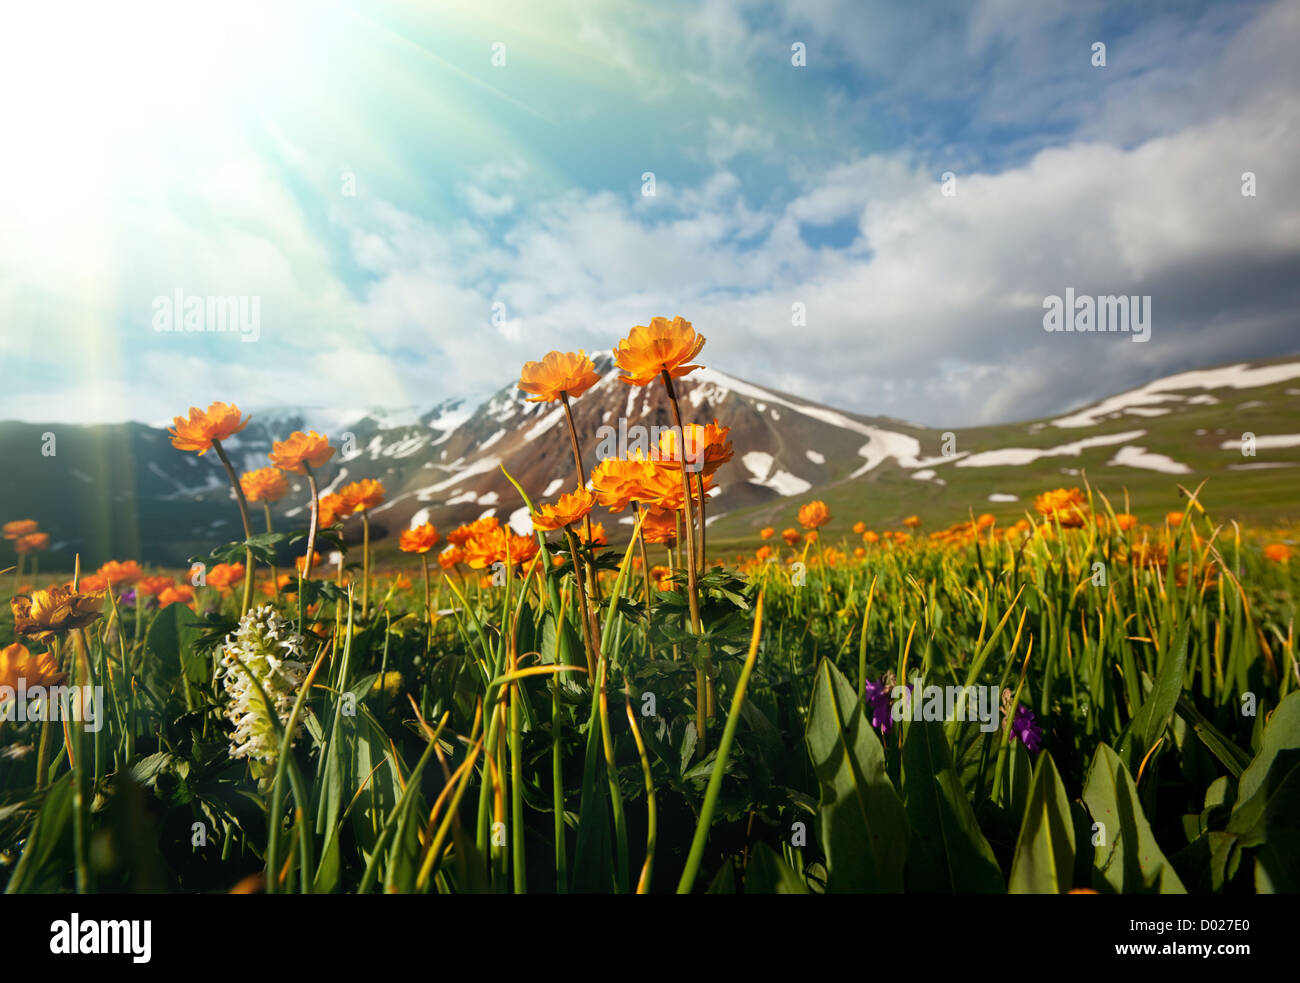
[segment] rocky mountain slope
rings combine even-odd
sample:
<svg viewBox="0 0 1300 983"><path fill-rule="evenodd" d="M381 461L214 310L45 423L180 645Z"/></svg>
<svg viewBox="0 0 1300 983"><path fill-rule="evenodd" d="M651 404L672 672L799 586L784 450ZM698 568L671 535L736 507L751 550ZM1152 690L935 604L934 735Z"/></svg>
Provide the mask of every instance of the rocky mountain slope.
<svg viewBox="0 0 1300 983"><path fill-rule="evenodd" d="M717 473L718 492L709 504L710 534L720 543L748 540L761 525L791 526L798 504L816 496L826 500L844 528L857 518L885 526L913 513L945 526L972 511L1019 516L1041 489L1080 482L1083 472L1107 493L1151 508L1178 507L1178 483L1191 487L1208 477L1206 500L1226 514L1268 520L1300 513L1295 467L1300 466L1300 362L1300 357L1224 366L1167 377L1051 420L942 431L840 411L704 368L678 381L683 414L692 422L718 421L730 427L736 456ZM413 523L432 521L442 529L492 513L526 530L527 512L500 468L505 467L539 501L574 487L572 454L561 407L529 401L510 383L485 400L452 399L426 410L355 411L274 408L252 411L252 423L227 445L238 470L265 466L272 442L301 427L324 428L340 451L321 473L324 491L366 476L384 482L388 500L371 514L374 534L381 543ZM91 566L115 556L175 565L237 535L239 518L218 460L175 451L164 429L137 424L79 426L0 422L0 453L8 465L0 480L0 517L37 519L51 534L53 551L42 562L67 568L75 551ZM587 470L595 464L599 428L668 427L672 417L662 387L634 388L621 383L608 355L596 361L602 380L573 404ZM295 478L293 490L274 512L277 528L305 524L306 482ZM1245 433L1255 433L1255 455L1242 455Z"/></svg>

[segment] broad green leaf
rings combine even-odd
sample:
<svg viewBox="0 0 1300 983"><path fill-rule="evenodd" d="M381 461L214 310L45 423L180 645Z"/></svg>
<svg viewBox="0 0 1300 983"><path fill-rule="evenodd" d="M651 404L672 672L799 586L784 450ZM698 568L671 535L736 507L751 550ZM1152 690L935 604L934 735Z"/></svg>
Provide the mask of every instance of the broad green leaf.
<svg viewBox="0 0 1300 983"><path fill-rule="evenodd" d="M5 894L14 894L56 890L61 885L63 862L59 862L56 869L48 869L56 856L61 856L70 845L73 792L71 774L64 774L47 789L33 828L28 836L21 856L5 890Z"/></svg>
<svg viewBox="0 0 1300 983"><path fill-rule="evenodd" d="M1205 746L1228 770L1234 778L1239 778L1250 761L1250 755L1236 745L1224 735L1185 697L1180 697L1177 705L1179 714L1191 725L1198 738Z"/></svg>
<svg viewBox="0 0 1300 983"><path fill-rule="evenodd" d="M1246 847L1263 845L1276 832L1300 832L1300 749L1281 749L1273 758L1269 769L1258 789L1249 799L1239 802L1232 814L1226 831L1238 835Z"/></svg>
<svg viewBox="0 0 1300 983"><path fill-rule="evenodd" d="M749 864L745 872L744 888L746 893L773 894L810 894L807 886L797 872L790 867L788 863L765 843L758 842L752 852Z"/></svg>
<svg viewBox="0 0 1300 983"><path fill-rule="evenodd" d="M904 808L886 772L884 749L863 713L851 684L828 660L823 659L817 672L805 736L820 788L819 815L822 844L826 854L831 892L901 892L909 835Z"/></svg>
<svg viewBox="0 0 1300 983"><path fill-rule="evenodd" d="M927 892L978 893L1003 893L1005 884L992 851L976 820L969 797L954 768L943 727L923 721L913 721L909 727L903 746L902 783L906 810L911 826L911 843L908 866L908 888Z"/></svg>
<svg viewBox="0 0 1300 983"><path fill-rule="evenodd" d="M1131 771L1136 771L1143 758L1168 727L1183 691L1183 686L1186 670L1190 623L1184 623L1179 629L1170 647L1163 655L1154 684L1118 742L1117 750L1120 758Z"/></svg>
<svg viewBox="0 0 1300 983"><path fill-rule="evenodd" d="M183 670L188 686L196 692L209 681L212 668L206 655L199 651L195 643L204 631L196 614L183 604L172 604L160 611L149 628L146 639L146 645L153 658L146 663L146 674L150 680L157 681L165 690Z"/></svg>
<svg viewBox="0 0 1300 983"><path fill-rule="evenodd" d="M1067 795L1050 754L1043 750L1035 772L1029 799L1015 848L1008 887L1009 893L1065 893L1072 887L1075 844L1073 827Z"/></svg>
<svg viewBox="0 0 1300 983"><path fill-rule="evenodd" d="M1185 887L1157 844L1141 806L1133 779L1116 753L1103 742L1096 751L1085 782L1083 799L1095 824L1093 839L1093 866L1099 877L1117 893L1135 893L1157 890L1161 893L1186 893Z"/></svg>
<svg viewBox="0 0 1300 983"><path fill-rule="evenodd" d="M1265 728L1262 745L1258 754L1241 775L1237 797L1238 803L1245 803L1256 794L1277 755L1284 750L1300 748L1300 690L1288 695L1271 714Z"/></svg>
<svg viewBox="0 0 1300 983"><path fill-rule="evenodd" d="M732 862L727 859L721 866L706 890L705 894L737 894L735 870Z"/></svg>

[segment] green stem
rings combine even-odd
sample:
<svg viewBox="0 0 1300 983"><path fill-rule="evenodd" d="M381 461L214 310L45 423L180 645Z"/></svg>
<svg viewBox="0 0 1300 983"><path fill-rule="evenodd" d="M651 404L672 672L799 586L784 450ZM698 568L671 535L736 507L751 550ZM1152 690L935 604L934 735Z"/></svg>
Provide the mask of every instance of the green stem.
<svg viewBox="0 0 1300 983"><path fill-rule="evenodd" d="M687 894L691 892L698 873L713 816L718 800L730 750L739 721L747 685L756 661L762 626L763 597L761 593L756 604L754 627L749 652L740 674L732 701L732 705L722 735L687 861L677 888L677 894Z"/></svg>
<svg viewBox="0 0 1300 983"><path fill-rule="evenodd" d="M251 526L249 518L247 501L240 482L219 439L213 439L212 444L227 473L237 499L246 542L252 538ZM245 546L245 571L244 586L241 610L241 616L247 612L251 604L254 574L254 561L251 547Z"/></svg>

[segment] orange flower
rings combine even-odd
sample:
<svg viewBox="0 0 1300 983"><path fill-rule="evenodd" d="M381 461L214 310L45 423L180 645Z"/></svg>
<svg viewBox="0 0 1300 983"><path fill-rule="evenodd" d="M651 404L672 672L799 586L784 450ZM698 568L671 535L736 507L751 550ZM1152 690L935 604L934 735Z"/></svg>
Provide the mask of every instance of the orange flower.
<svg viewBox="0 0 1300 983"><path fill-rule="evenodd" d="M15 596L11 601L16 633L44 641L62 631L85 627L102 617L103 592L86 592L74 591L69 587L56 585L44 590L35 590L28 596Z"/></svg>
<svg viewBox="0 0 1300 983"><path fill-rule="evenodd" d="M1285 544L1281 543L1274 543L1267 545L1264 549L1264 556L1272 562L1280 564L1288 562L1293 554L1292 548Z"/></svg>
<svg viewBox="0 0 1300 983"><path fill-rule="evenodd" d="M539 544L535 536L524 536L509 534L509 553L510 561L515 564L525 564L531 561L539 551ZM601 526L596 523L593 527L593 536Z"/></svg>
<svg viewBox="0 0 1300 983"><path fill-rule="evenodd" d="M122 562L110 560L101 566L97 572L106 579L109 585L115 586L122 584L130 585L136 583L144 574L137 561L133 560Z"/></svg>
<svg viewBox="0 0 1300 983"><path fill-rule="evenodd" d="M864 533L866 529L865 522L859 521L853 525L852 530L854 533L860 535Z"/></svg>
<svg viewBox="0 0 1300 983"><path fill-rule="evenodd" d="M773 548L767 544L757 549L755 554L756 559L760 562L767 562L772 556L773 552Z"/></svg>
<svg viewBox="0 0 1300 983"><path fill-rule="evenodd" d="M869 544L873 544L879 541L880 536L872 530L868 530L863 533L863 542Z"/></svg>
<svg viewBox="0 0 1300 983"><path fill-rule="evenodd" d="M534 513L532 517L534 527L542 530L553 531L583 520L596 504L596 496L585 488L579 487L574 492L562 494L554 505L543 505L540 513Z"/></svg>
<svg viewBox="0 0 1300 983"><path fill-rule="evenodd" d="M734 451L728 436L730 427L720 427L715 419L713 423L703 426L696 424L686 424L683 428L686 453L685 459L692 471L700 471L707 476L712 474L724 463L732 459ZM676 428L670 428L661 432L659 444L659 461L672 466L680 466L682 460Z"/></svg>
<svg viewBox="0 0 1300 983"><path fill-rule="evenodd" d="M854 548L853 553L854 557L860 559L866 555L866 551L864 547L859 546Z"/></svg>
<svg viewBox="0 0 1300 983"><path fill-rule="evenodd" d="M296 568L300 575L306 576L307 566L307 556L296 557L295 564ZM322 559L319 552L313 550L312 555L311 569L315 569L321 565Z"/></svg>
<svg viewBox="0 0 1300 983"><path fill-rule="evenodd" d="M813 530L827 523L831 517L829 509L823 501L815 500L800 507L798 514L798 521L806 530Z"/></svg>
<svg viewBox="0 0 1300 983"><path fill-rule="evenodd" d="M1138 522L1137 517L1128 513L1120 513L1116 515L1116 524L1121 531L1127 531L1135 527Z"/></svg>
<svg viewBox="0 0 1300 983"><path fill-rule="evenodd" d="M618 458L606 458L599 461L593 469L590 478L591 487L598 503L612 512L621 512L633 501L652 501L655 496L646 491L646 485L654 479L654 463L640 459L625 460ZM676 480L680 486L680 476Z"/></svg>
<svg viewBox="0 0 1300 983"><path fill-rule="evenodd" d="M765 540L770 539L775 533L775 528L768 526L770 527L764 527L760 532L760 537Z"/></svg>
<svg viewBox="0 0 1300 983"><path fill-rule="evenodd" d="M158 596L159 608L163 609L175 603L181 603L191 606L194 599L194 590L189 584L179 584L164 589Z"/></svg>
<svg viewBox="0 0 1300 983"><path fill-rule="evenodd" d="M229 590L233 584L239 582L243 579L245 572L245 565L239 562L232 564L221 563L214 566L206 575L207 585L213 587L222 592Z"/></svg>
<svg viewBox="0 0 1300 983"><path fill-rule="evenodd" d="M1131 565L1146 567L1164 567L1168 560L1168 552L1166 544L1151 544L1145 541L1136 543L1125 558Z"/></svg>
<svg viewBox="0 0 1300 983"><path fill-rule="evenodd" d="M440 539L436 527L426 522L421 525L401 532L399 536L399 549L404 552L423 554L428 553Z"/></svg>
<svg viewBox="0 0 1300 983"><path fill-rule="evenodd" d="M1086 506L1086 499L1083 492L1078 487L1069 489L1060 488L1035 496L1035 509L1049 521L1054 520L1065 528L1078 528L1083 526L1085 519L1082 511Z"/></svg>
<svg viewBox="0 0 1300 983"><path fill-rule="evenodd" d="M402 574L398 574L393 578L392 585L393 590L408 590L412 585L410 578Z"/></svg>
<svg viewBox="0 0 1300 983"><path fill-rule="evenodd" d="M676 510L684 508L686 493L682 486L681 471L671 466L660 465L649 461L647 470L643 471L639 483L630 493L632 498L643 503L652 503L661 508ZM713 486L713 476L702 474L703 492L707 495ZM697 482L690 482L690 491L693 501L698 495Z"/></svg>
<svg viewBox="0 0 1300 983"><path fill-rule="evenodd" d="M676 543L677 535L677 515L675 511L662 509L655 507L650 507L647 511L641 527L643 537L646 543L672 545Z"/></svg>
<svg viewBox="0 0 1300 983"><path fill-rule="evenodd" d="M244 473L239 480L247 501L273 503L283 497L289 491L289 484L283 473L276 468L268 467Z"/></svg>
<svg viewBox="0 0 1300 983"><path fill-rule="evenodd" d="M268 579L260 583L259 588L266 596L273 597L277 592L277 587L280 593L286 594L286 589L297 583L291 575L287 574L280 574L275 583ZM296 594L287 594L287 596L296 596Z"/></svg>
<svg viewBox="0 0 1300 983"><path fill-rule="evenodd" d="M1176 528L1182 524L1184 517L1184 512L1180 511L1171 511L1166 514L1166 520L1169 525Z"/></svg>
<svg viewBox="0 0 1300 983"><path fill-rule="evenodd" d="M92 592L106 591L109 586L109 583L106 577L96 574L89 574L81 577L78 586L78 590L86 592Z"/></svg>
<svg viewBox="0 0 1300 983"><path fill-rule="evenodd" d="M473 535L469 525L464 524L448 532L447 537L448 541L452 546L463 547L468 540Z"/></svg>
<svg viewBox="0 0 1300 983"><path fill-rule="evenodd" d="M6 522L3 527L3 538L10 540L16 540L36 532L38 528L37 521L28 519Z"/></svg>
<svg viewBox="0 0 1300 983"><path fill-rule="evenodd" d="M633 385L645 386L659 379L665 371L673 378L685 375L702 366L688 363L698 355L706 339L696 333L691 323L678 316L670 322L665 317L653 317L649 326L635 326L613 351L616 364L624 371L619 380Z"/></svg>
<svg viewBox="0 0 1300 983"><path fill-rule="evenodd" d="M341 496L335 493L328 493L318 499L318 527L326 528L334 524L341 516L347 512L347 507Z"/></svg>
<svg viewBox="0 0 1300 983"><path fill-rule="evenodd" d="M903 525L908 528L915 529L921 525L921 521L918 515L912 515L903 519Z"/></svg>
<svg viewBox="0 0 1300 983"><path fill-rule="evenodd" d="M244 429L250 420L241 418L241 413L237 406L220 402L213 402L205 413L195 406L190 408L188 418L177 416L170 430L174 447L183 451L197 451L200 456L211 448L214 440L224 440Z"/></svg>
<svg viewBox="0 0 1300 983"><path fill-rule="evenodd" d="M142 577L137 584L137 595L142 596L153 596L158 594L175 583L172 577L162 575Z"/></svg>
<svg viewBox="0 0 1300 983"><path fill-rule="evenodd" d="M497 525L491 527L487 526L470 538L464 549L465 561L472 568L481 569L509 561L512 565L527 562L535 556L539 548L537 541L533 536L518 536Z"/></svg>
<svg viewBox="0 0 1300 983"><path fill-rule="evenodd" d="M982 530L994 525L996 520L992 514L984 513L978 517L976 525L978 529Z"/></svg>
<svg viewBox="0 0 1300 983"><path fill-rule="evenodd" d="M15 542L16 553L23 554L34 551L47 549L49 544L49 535L43 531L22 536Z"/></svg>
<svg viewBox="0 0 1300 983"><path fill-rule="evenodd" d="M578 538L584 543L591 546L600 546L607 545L607 537L602 523L598 522L592 524L591 529L591 536L589 540L586 536L584 528L578 528Z"/></svg>
<svg viewBox="0 0 1300 983"><path fill-rule="evenodd" d="M541 362L527 362L522 369L518 388L532 394L526 399L530 402L558 401L564 396L575 398L583 394L600 380L593 363L584 351L565 353L553 351L545 355Z"/></svg>
<svg viewBox="0 0 1300 983"><path fill-rule="evenodd" d="M351 483L341 488L339 494L346 512L350 514L369 511L382 503L384 499L385 489L381 482L371 479L364 479Z"/></svg>
<svg viewBox="0 0 1300 983"><path fill-rule="evenodd" d="M465 563L473 569L483 569L505 560L506 535L497 529L473 537L467 541L464 547Z"/></svg>
<svg viewBox="0 0 1300 983"><path fill-rule="evenodd" d="M327 437L312 431L307 432L295 431L287 440L274 442L272 451L269 456L272 463L281 470L300 474L306 474L305 464L314 469L320 467L334 455L336 449L329 445Z"/></svg>
<svg viewBox="0 0 1300 983"><path fill-rule="evenodd" d="M788 545L793 546L801 540L801 534L793 528L786 528L781 535Z"/></svg>
<svg viewBox="0 0 1300 983"><path fill-rule="evenodd" d="M448 570L464 562L464 552L459 546L451 545L442 551L437 558L440 565L444 570Z"/></svg>
<svg viewBox="0 0 1300 983"><path fill-rule="evenodd" d="M47 651L38 655L32 655L24 645L16 642L0 649L0 687L9 687L13 690L18 690L20 680L29 689L39 686L47 687L64 684L69 674L59 671L52 653Z"/></svg>

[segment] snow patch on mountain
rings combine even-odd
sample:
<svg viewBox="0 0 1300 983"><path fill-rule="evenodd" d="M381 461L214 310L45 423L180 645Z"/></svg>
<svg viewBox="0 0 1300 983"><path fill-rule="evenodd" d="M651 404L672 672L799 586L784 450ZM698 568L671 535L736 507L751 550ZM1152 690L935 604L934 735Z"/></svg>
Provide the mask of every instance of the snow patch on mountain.
<svg viewBox="0 0 1300 983"><path fill-rule="evenodd" d="M1061 456L1080 456L1083 449L1129 442L1145 435L1145 430L1096 436L1046 449L1007 448L973 454L958 462L956 466L966 467L1022 466L1043 458Z"/></svg>
<svg viewBox="0 0 1300 983"><path fill-rule="evenodd" d="M1109 466L1125 466L1155 471L1168 474L1188 474L1192 470L1186 465L1175 461L1165 455L1148 451L1142 447L1130 445L1120 448L1107 464Z"/></svg>
<svg viewBox="0 0 1300 983"><path fill-rule="evenodd" d="M1264 435L1255 437L1255 448L1260 449L1277 449L1300 446L1300 434L1287 434L1283 435ZM1227 450L1240 450L1242 446L1242 439L1232 439L1221 442L1220 448Z"/></svg>
<svg viewBox="0 0 1300 983"><path fill-rule="evenodd" d="M1072 428L1093 426L1110 414L1165 402L1184 400L1177 392L1183 390L1245 389L1274 384L1300 377L1300 361L1254 367L1244 363L1214 369L1190 371L1159 379L1140 387L1104 400L1093 406L1051 421L1054 426L1061 428Z"/></svg>

